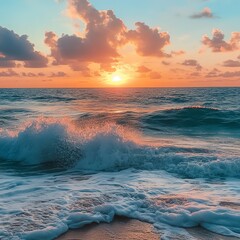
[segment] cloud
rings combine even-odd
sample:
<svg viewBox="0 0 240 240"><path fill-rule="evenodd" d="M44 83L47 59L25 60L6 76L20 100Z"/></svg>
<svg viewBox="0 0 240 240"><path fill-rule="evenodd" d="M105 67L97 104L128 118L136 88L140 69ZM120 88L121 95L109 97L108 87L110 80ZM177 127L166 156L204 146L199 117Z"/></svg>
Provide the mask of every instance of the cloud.
<svg viewBox="0 0 240 240"><path fill-rule="evenodd" d="M187 70L180 68L172 68L169 70L173 73L177 74L185 72L187 72Z"/></svg>
<svg viewBox="0 0 240 240"><path fill-rule="evenodd" d="M152 70L147 67L143 65L142 65L138 67L137 72L142 73L143 73L152 72L150 71Z"/></svg>
<svg viewBox="0 0 240 240"><path fill-rule="evenodd" d="M14 61L6 60L3 58L5 57L1 58L0 56L0 68L12 68L16 67L16 63Z"/></svg>
<svg viewBox="0 0 240 240"><path fill-rule="evenodd" d="M57 52L57 38L58 38L56 34L50 31L51 32L46 32L45 35L44 43L50 47L51 51L51 55L55 57L56 59L55 52L56 50Z"/></svg>
<svg viewBox="0 0 240 240"><path fill-rule="evenodd" d="M158 72L157 72L153 71L155 72L150 72L149 74L149 78L154 79L160 79L162 77L160 73Z"/></svg>
<svg viewBox="0 0 240 240"><path fill-rule="evenodd" d="M201 74L198 72L193 72L189 75L192 77L199 77Z"/></svg>
<svg viewBox="0 0 240 240"><path fill-rule="evenodd" d="M85 24L85 30L82 36L72 35L63 35L59 38L54 32L46 32L45 37L45 43L51 48L51 56L54 60L53 64L56 65L63 64L68 65L75 71L82 71L86 74L86 67L85 65L92 62L100 64L102 68L111 71L115 70L110 65L118 61L120 57L118 50L125 42L125 38L126 28L121 19L117 18L111 10L103 11L99 11L92 6L87 0L68 0L68 12L71 17L81 19ZM78 65L84 65L84 67L78 67Z"/></svg>
<svg viewBox="0 0 240 240"><path fill-rule="evenodd" d="M87 77L91 77L96 75L91 71L91 70L86 63L83 63L75 62L70 65L70 66L73 71L76 71L81 72L82 76ZM101 64L101 68L105 68L104 67L108 70L105 70L109 72L114 72L117 70L115 69L110 69L112 66L108 64L105 65L107 66L102 66Z"/></svg>
<svg viewBox="0 0 240 240"><path fill-rule="evenodd" d="M21 76L22 75L24 77L37 77L38 75L34 73L30 72L22 72Z"/></svg>
<svg viewBox="0 0 240 240"><path fill-rule="evenodd" d="M153 71L153 70L143 65L140 65L136 70L137 73L139 73L139 77L141 78L148 79L158 79L162 78L161 74L157 71Z"/></svg>
<svg viewBox="0 0 240 240"><path fill-rule="evenodd" d="M19 74L11 69L6 70L8 71L1 71L0 73L0 77L10 77L19 76Z"/></svg>
<svg viewBox="0 0 240 240"><path fill-rule="evenodd" d="M6 28L0 27L0 34L1 38L0 45L0 65L3 66L9 67L10 65L14 66L14 61L20 61L24 62L24 66L30 68L35 68L46 67L48 62L47 58L42 55L41 53L34 50L34 45L28 41L27 36L28 35L24 35L20 36L12 31L11 31Z"/></svg>
<svg viewBox="0 0 240 240"><path fill-rule="evenodd" d="M56 77L65 77L68 75L64 72L61 71L54 73L55 72L51 73L52 74L48 77L53 77L51 78Z"/></svg>
<svg viewBox="0 0 240 240"><path fill-rule="evenodd" d="M180 55L184 55L186 52L182 50L178 50L180 51L171 51L171 54L174 55L179 56Z"/></svg>
<svg viewBox="0 0 240 240"><path fill-rule="evenodd" d="M100 77L101 75L99 71L94 71L94 73L93 73L95 77Z"/></svg>
<svg viewBox="0 0 240 240"><path fill-rule="evenodd" d="M138 22L134 25L136 25L136 30L129 30L127 34L127 39L135 45L137 53L142 56L147 56L166 57L170 57L170 55L163 52L163 49L165 46L170 44L170 35L166 32L161 32L156 28L151 28L144 23L140 22Z"/></svg>
<svg viewBox="0 0 240 240"><path fill-rule="evenodd" d="M210 8L207 7L205 8L201 11L202 12L196 13L190 16L190 18L196 19L203 18L213 18L215 17L212 12Z"/></svg>
<svg viewBox="0 0 240 240"><path fill-rule="evenodd" d="M60 71L58 72L53 72L50 74L46 74L42 72L37 73L29 72L23 72L22 71L21 76L26 77L42 77L47 76L45 77L55 78L55 77L59 78L60 77L64 77L68 75L64 72Z"/></svg>
<svg viewBox="0 0 240 240"><path fill-rule="evenodd" d="M220 77L229 78L236 77L240 77L240 71L237 71L231 72L228 71L220 74L219 75Z"/></svg>
<svg viewBox="0 0 240 240"><path fill-rule="evenodd" d="M217 68L214 68L214 69L207 73L208 74L204 77L209 78L218 77L220 72Z"/></svg>
<svg viewBox="0 0 240 240"><path fill-rule="evenodd" d="M236 71L230 72L231 71L221 72L217 69L215 68L207 74L206 77L211 78L221 77L226 78L233 78L240 77L240 71Z"/></svg>
<svg viewBox="0 0 240 240"><path fill-rule="evenodd" d="M185 60L185 61L181 63L181 65L193 67L196 67L197 72L198 71L202 70L202 66L199 64L197 60L191 59L187 59L189 60Z"/></svg>
<svg viewBox="0 0 240 240"><path fill-rule="evenodd" d="M100 63L115 62L120 56L117 50L125 41L125 35L126 28L123 22L118 18L114 14L112 10L103 11L99 11L92 6L87 0L68 0L68 11L71 17L82 19L86 26L83 38L76 35L64 35L58 39L55 33L51 32L46 33L45 43L51 48L51 55L55 58L56 62L54 63L59 63L79 61Z"/></svg>
<svg viewBox="0 0 240 240"><path fill-rule="evenodd" d="M203 44L212 50L212 52L223 52L239 50L240 48L240 32L233 32L229 41L230 42L226 42L224 39L224 34L221 30L217 29L214 29L212 33L213 36L211 40L207 35L205 35L203 36L202 41Z"/></svg>
<svg viewBox="0 0 240 240"><path fill-rule="evenodd" d="M161 74L159 72L155 71L154 71L151 69L143 65L139 65L136 71L138 74L139 72L139 76L140 78L149 79L158 79L162 78Z"/></svg>
<svg viewBox="0 0 240 240"><path fill-rule="evenodd" d="M73 18L79 19L83 21L85 25L84 33L82 32L78 35L71 35L65 34L59 37L53 32L46 32L45 37L45 43L51 48L51 56L54 60L52 64L57 65L61 64L68 65L73 69L76 69L77 64L83 64L95 63L99 64L102 69L109 72L115 71L114 65L118 62L122 56L119 53L119 49L130 42L136 47L136 51L139 55L144 56L169 57L169 54L164 53L163 48L170 43L170 35L166 32L160 32L158 29L152 28L143 23L137 22L135 30L128 30L123 21L117 17L112 10L102 10L100 11L93 7L88 0L68 0L68 15Z"/></svg>
<svg viewBox="0 0 240 240"><path fill-rule="evenodd" d="M223 62L223 66L226 67L240 67L240 61L231 60L227 60Z"/></svg>
<svg viewBox="0 0 240 240"><path fill-rule="evenodd" d="M170 65L170 62L164 61L162 61L162 64L168 66L166 65Z"/></svg>
<svg viewBox="0 0 240 240"><path fill-rule="evenodd" d="M116 68L112 65L109 63L101 63L100 66L102 70L109 72L115 72L116 70Z"/></svg>

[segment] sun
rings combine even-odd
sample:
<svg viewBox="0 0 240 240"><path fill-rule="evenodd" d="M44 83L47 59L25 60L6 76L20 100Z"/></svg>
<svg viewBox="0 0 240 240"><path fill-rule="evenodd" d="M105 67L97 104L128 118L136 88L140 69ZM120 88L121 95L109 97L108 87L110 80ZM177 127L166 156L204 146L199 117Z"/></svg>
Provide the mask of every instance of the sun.
<svg viewBox="0 0 240 240"><path fill-rule="evenodd" d="M107 74L106 77L106 84L117 87L122 85L126 84L126 83L128 79L127 75L126 74L119 71L117 72L116 72L112 74Z"/></svg>
<svg viewBox="0 0 240 240"><path fill-rule="evenodd" d="M117 84L122 82L123 81L121 76L119 75L115 75L113 76L112 77L112 81L111 79L112 83L113 83Z"/></svg>

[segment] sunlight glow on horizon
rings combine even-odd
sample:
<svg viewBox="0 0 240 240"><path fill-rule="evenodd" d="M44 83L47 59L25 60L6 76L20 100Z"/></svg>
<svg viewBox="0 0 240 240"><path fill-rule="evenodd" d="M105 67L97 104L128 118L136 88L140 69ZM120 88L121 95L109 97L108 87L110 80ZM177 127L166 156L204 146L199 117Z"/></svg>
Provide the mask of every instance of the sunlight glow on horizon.
<svg viewBox="0 0 240 240"><path fill-rule="evenodd" d="M102 77L104 80L104 85L107 87L126 87L130 85L131 85L131 80L133 76L132 76L131 72L128 72L128 70L124 69L120 67L121 68L116 69L114 72L110 73L106 73L102 75Z"/></svg>
<svg viewBox="0 0 240 240"><path fill-rule="evenodd" d="M117 86L122 85L127 82L126 81L126 80L122 75L118 74L114 74L110 76L109 77L107 82L109 85L113 85Z"/></svg>
<svg viewBox="0 0 240 240"><path fill-rule="evenodd" d="M126 7L124 2L119 1L79 0L25 1L21 4L14 0L9 0L1 4L0 13L1 22L0 27L1 44L0 49L0 88L6 88L61 88L78 87L82 88L123 87L209 87L240 86L240 36L240 32L238 26L240 1L232 0L225 2L218 3L214 1L193 1L185 0L181 3L177 0L172 0L174 4L161 0L157 1L153 0L139 2L134 0ZM44 19L32 23L31 19L40 19L42 12L46 13ZM18 5L13 8L13 2ZM14 19L8 17L14 15ZM135 10L138 5L138 11ZM224 10L229 7L228 11Z"/></svg>
<svg viewBox="0 0 240 240"><path fill-rule="evenodd" d="M112 82L115 83L120 83L122 80L121 76L117 75L116 75L112 77Z"/></svg>

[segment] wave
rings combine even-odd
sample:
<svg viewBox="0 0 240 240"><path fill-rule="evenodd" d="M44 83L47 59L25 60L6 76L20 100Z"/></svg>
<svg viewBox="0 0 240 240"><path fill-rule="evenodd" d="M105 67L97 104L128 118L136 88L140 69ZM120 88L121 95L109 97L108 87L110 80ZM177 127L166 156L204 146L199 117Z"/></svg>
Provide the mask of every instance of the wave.
<svg viewBox="0 0 240 240"><path fill-rule="evenodd" d="M69 215L66 221L62 222L58 222L45 229L30 231L22 234L23 239L53 239L70 229L82 228L84 226L94 223L110 223L118 216L130 218L154 224L154 228L161 233L161 239L182 239L184 240L189 239L193 240L196 239L187 232L184 228L198 227L200 226L208 230L222 235L240 238L239 230L240 230L239 222L240 218L239 215L233 213L226 210L215 209L213 210L202 210L199 208L194 207L189 204L195 210L191 213L186 206L185 212L178 211L177 208L179 204L174 205L174 204L167 206L172 210L169 210L161 205L162 209L158 207L150 207L143 199L135 199L122 206L119 204L105 204L95 207L92 213L83 213L78 211Z"/></svg>
<svg viewBox="0 0 240 240"><path fill-rule="evenodd" d="M26 166L39 165L49 167L73 168L77 170L106 171L119 171L124 169L133 168L145 170L162 170L185 177L194 178L209 177L207 178L224 177L240 177L240 157L228 157L224 155L220 155L216 152L200 148L185 148L173 146L155 146L141 142L141 136L132 130L112 123L97 126L96 123L92 124L89 123L77 125L68 120L44 119L40 119L31 122L17 131L0 130L0 155L1 163L12 165L13 161Z"/></svg>
<svg viewBox="0 0 240 240"><path fill-rule="evenodd" d="M222 110L215 108L211 108L199 106L192 106L190 107L176 108L170 109L154 112L150 114L145 115L142 119L143 123L145 123L147 127L157 129L163 129L164 127L186 129L190 129L188 130L193 131L197 128L202 131L208 131L215 132L227 130L240 130L240 111Z"/></svg>
<svg viewBox="0 0 240 240"><path fill-rule="evenodd" d="M2 125L6 125L7 123L11 121L15 121L19 119L20 115L21 116L27 115L32 113L34 112L25 108L0 108L0 126Z"/></svg>
<svg viewBox="0 0 240 240"><path fill-rule="evenodd" d="M54 96L48 95L46 96L39 96L31 97L32 100L43 102L68 102L77 100L77 98L71 97L66 97Z"/></svg>
<svg viewBox="0 0 240 240"><path fill-rule="evenodd" d="M10 231L12 231L14 224L19 232L17 239L53 239L70 229L82 228L84 226L93 223L112 222L117 215L150 223L160 232L163 239L195 239L190 236L185 229L200 226L213 232L228 236L240 237L240 221L239 208L234 210L226 206L221 206L220 200L221 196L215 195L214 201L209 193L218 190L208 191L201 195L199 189L195 190L190 187L188 182L163 174L157 175L156 173L150 174L143 173L139 175L136 171L128 170L115 174L98 174L84 182L74 182L71 184L57 189L52 196L59 196L59 190L65 191L54 201L46 201L42 202L37 199L36 204L30 205L28 209L22 209L9 220L10 224ZM42 186L46 195L55 190L51 187L52 183L48 177ZM57 182L67 180L60 175L53 179ZM177 193L183 186L192 192ZM173 193L167 193L166 189L170 186ZM209 187L206 182L202 182L205 188ZM36 221L42 225L33 226ZM18 221L26 224L17 225ZM66 193L68 196L67 201L65 197ZM33 221L25 221L32 218ZM24 194L24 199L28 198ZM237 206L237 195L236 197L236 204Z"/></svg>

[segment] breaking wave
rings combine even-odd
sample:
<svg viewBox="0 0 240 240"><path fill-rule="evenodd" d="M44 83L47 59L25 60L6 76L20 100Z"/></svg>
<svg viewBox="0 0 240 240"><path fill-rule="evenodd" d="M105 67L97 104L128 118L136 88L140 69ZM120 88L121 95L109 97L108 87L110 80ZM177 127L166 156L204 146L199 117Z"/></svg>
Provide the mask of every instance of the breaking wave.
<svg viewBox="0 0 240 240"><path fill-rule="evenodd" d="M240 158L232 156L231 159L225 155L220 155L215 151L202 148L184 147L153 145L140 142L141 137L131 129L126 128L112 123L96 126L96 124L74 124L68 120L44 119L39 119L23 126L20 130L14 131L1 130L0 135L0 158L11 166L14 161L21 165L39 165L49 167L73 168L77 170L106 171L119 171L125 169L132 168L144 170L162 170L179 175L183 177L196 178L206 177L210 178L221 177L240 177Z"/></svg>

